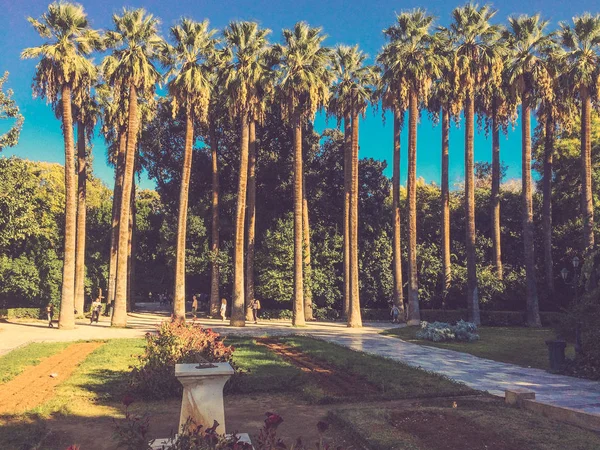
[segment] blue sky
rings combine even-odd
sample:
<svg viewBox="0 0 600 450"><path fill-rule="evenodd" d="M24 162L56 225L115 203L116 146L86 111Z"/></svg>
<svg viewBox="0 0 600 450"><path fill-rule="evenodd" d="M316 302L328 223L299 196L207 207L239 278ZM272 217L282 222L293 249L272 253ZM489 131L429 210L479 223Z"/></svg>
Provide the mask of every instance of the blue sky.
<svg viewBox="0 0 600 450"><path fill-rule="evenodd" d="M145 1L117 0L86 1L81 1L95 28L106 29L112 26L111 15L124 7L143 7L161 19L163 36L167 36L169 27L184 15L198 20L209 19L213 27L221 29L231 20L254 20L273 31L270 38L272 42L280 40L281 29L292 27L295 22L303 20L314 26L322 26L327 37L326 45L333 46L338 43L357 44L373 58L385 42L381 31L394 22L396 12L417 7L425 8L437 17L439 25L447 25L450 20L450 12L460 2L434 1L403 1L375 0L371 2L355 0L218 0ZM31 84L36 62L32 60L23 61L18 57L23 48L40 44L41 40L26 20L27 16L39 17L47 8L48 1L32 0L0 0L3 24L0 28L0 72L9 71L10 75L7 86L15 91L14 95L26 120L18 147L4 151L3 155L17 155L28 159L64 163L64 151L60 124L45 101L32 98ZM598 3L591 0L568 2L553 0L524 2L515 0L506 0L495 4L499 10L495 21L503 23L509 15L542 13L543 17L551 21L550 29L554 29L560 20L570 21L572 16L588 11L595 13L600 11ZM390 161L392 152L392 120L382 121L380 112L369 111L360 126L360 156ZM440 125L434 128L424 112L418 130L417 175L428 181L440 182ZM516 128L501 138L501 158L509 167L507 178L520 177L520 127L518 123ZM450 183L460 183L464 172L464 128L452 127L450 142ZM94 139L94 173L112 187L113 170L106 165L106 150L101 136ZM482 133L475 136L475 161L489 161L491 157L491 142ZM402 184L406 177L406 147L407 133L403 131ZM321 115L316 122L317 131L321 131L327 124ZM141 186L152 189L153 183L143 176ZM330 120L329 127L335 126L335 122ZM6 128L4 123L0 128L0 133Z"/></svg>

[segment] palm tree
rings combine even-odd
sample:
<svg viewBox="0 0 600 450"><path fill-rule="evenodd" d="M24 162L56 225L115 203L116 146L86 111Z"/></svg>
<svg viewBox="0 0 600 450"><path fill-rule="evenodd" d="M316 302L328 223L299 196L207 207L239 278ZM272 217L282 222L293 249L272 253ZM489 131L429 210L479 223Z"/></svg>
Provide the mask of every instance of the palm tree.
<svg viewBox="0 0 600 450"><path fill-rule="evenodd" d="M457 76L455 62L456 55L446 30L437 32L436 52L441 56L441 66L442 72L440 78L434 82L430 97L428 101L428 108L435 122L439 121L441 115L442 124L441 143L442 150L441 161L442 172L441 176L442 244L442 261L443 285L442 308L445 308L445 300L451 284L451 277L452 273L451 262L450 233L450 209L449 170L449 146L450 124L451 119L458 121L462 107L461 100L456 88L456 82Z"/></svg>
<svg viewBox="0 0 600 450"><path fill-rule="evenodd" d="M87 141L92 137L99 112L99 107L94 97L91 96L88 89L78 95L74 102L78 106L75 108L77 123L77 150L78 192L76 244L75 289L75 299L74 308L79 314L83 314L84 310L85 297L85 260L86 238L86 194L87 172ZM96 76L96 71L92 75L94 80Z"/></svg>
<svg viewBox="0 0 600 450"><path fill-rule="evenodd" d="M231 22L223 33L228 54L223 69L223 85L228 97L228 104L231 117L239 119L241 131L240 148L240 168L237 201L234 247L234 274L231 325L240 327L245 325L244 278L244 233L246 198L247 189L250 123L257 113L261 101L259 88L265 71L263 56L267 48L267 36L271 30L260 28L256 22Z"/></svg>
<svg viewBox="0 0 600 450"><path fill-rule="evenodd" d="M566 72L562 55L554 49L550 49L544 54L546 67L552 85L540 92L539 104L536 114L538 125L538 135L543 137L543 164L542 187L542 222L544 257L544 270L547 294L551 299L554 294L554 279L552 245L552 188L554 144L557 133L561 130L571 129L572 119L576 114L573 110L573 100L564 82Z"/></svg>
<svg viewBox="0 0 600 450"><path fill-rule="evenodd" d="M175 271L174 300L174 317L185 320L185 266L186 232L189 186L194 139L194 120L205 122L211 95L210 69L207 64L215 49L216 41L213 37L216 31L210 29L208 20L198 22L184 18L170 29L173 46L167 45L164 50L166 60L169 71L174 77L168 84L169 94L172 98L173 116L181 108L185 110L186 130L184 156L180 191Z"/></svg>
<svg viewBox="0 0 600 450"><path fill-rule="evenodd" d="M127 132L126 121L127 101L126 97L115 97L114 92L107 84L100 84L96 90L102 111L102 132L108 145L109 163L115 167L115 179L113 191L113 196L110 244L109 271L108 278L107 304L114 304L117 261L117 248L119 224L120 204L123 179L123 165L127 142Z"/></svg>
<svg viewBox="0 0 600 450"><path fill-rule="evenodd" d="M491 132L492 138L491 208L493 256L497 279L502 280L504 275L504 269L502 264L500 210L500 193L501 173L500 150L500 132L507 133L509 123L516 121L516 107L507 94L508 89L504 77L490 79L481 87L475 100L475 108L478 114L484 117L486 132ZM504 66L506 62L507 54L506 44L502 39L492 43L496 48L500 70L504 73Z"/></svg>
<svg viewBox="0 0 600 450"><path fill-rule="evenodd" d="M129 230L128 225L131 206L131 195L139 126L138 96L149 98L153 96L160 75L154 64L163 45L163 41L158 34L158 20L142 9L125 9L121 15L113 15L115 30L106 33L106 47L114 48L113 53L105 58L102 67L105 79L115 91L115 97L127 96L128 102L127 125L127 143L124 158L123 180L120 205L117 253L117 263L114 307L112 321L112 326L125 326L127 322L127 269Z"/></svg>
<svg viewBox="0 0 600 450"><path fill-rule="evenodd" d="M349 188L348 202L345 206L344 236L349 240L344 249L350 253L343 258L349 263L349 279L345 280L345 284L349 285L348 318L348 325L355 327L361 325L358 277L358 139L359 115L363 115L368 105L373 101L375 94L375 87L378 81L378 75L374 67L365 65L367 57L356 45L352 47L341 45L335 48L333 55L333 72L337 80L333 88L333 96L329 105L330 111L338 116L338 120L344 119L346 127L346 139L350 130L350 148L346 150L345 179Z"/></svg>
<svg viewBox="0 0 600 450"><path fill-rule="evenodd" d="M509 18L509 30L505 33L508 47L511 53L507 66L507 73L508 81L514 92L516 99L521 105L522 131L522 190L523 212L523 229L527 300L527 321L529 326L537 327L541 326L537 288L534 249L533 208L531 185L531 109L536 105L536 96L542 96L544 91L551 88L552 83L544 60L541 56L542 52L552 46L552 39L544 30L549 22L541 20L540 15L524 16Z"/></svg>
<svg viewBox="0 0 600 450"><path fill-rule="evenodd" d="M283 29L284 45L274 45L273 56L278 61L279 79L278 88L281 100L283 119L291 123L294 134L294 287L293 324L302 327L305 323L304 307L303 268L303 174L302 147L302 126L307 121L312 121L316 112L325 105L328 99L331 74L328 70L331 50L321 45L326 36L322 34L320 28L314 28L303 22L298 22L293 29Z"/></svg>
<svg viewBox="0 0 600 450"><path fill-rule="evenodd" d="M397 73L396 78L399 83L403 98L408 98L409 122L408 157L408 233L409 237L408 254L408 325L416 325L420 324L416 244L417 240L416 205L416 163L417 141L417 123L421 102L428 98L432 81L440 76L441 56L435 52L434 44L436 39L429 33L435 18L421 9L417 9L402 13L397 16L397 23L383 32L390 39L390 43L387 47L390 56L385 58L389 69Z"/></svg>
<svg viewBox="0 0 600 450"><path fill-rule="evenodd" d="M404 124L404 112L407 108L405 95L403 95L402 87L397 77L400 76L392 45L387 43L377 58L377 62L381 65L382 69L380 80L380 96L384 110L391 110L393 114L393 173L392 177L393 237L393 263L394 285L393 302L400 310L400 316L403 321L405 316L404 309L402 270L401 237L400 202L400 170L401 148L401 131Z"/></svg>
<svg viewBox="0 0 600 450"><path fill-rule="evenodd" d="M594 214L592 190L591 141L591 102L598 99L598 87L600 83L600 15L593 16L588 13L573 18L573 26L564 23L560 24L559 38L564 50L564 58L566 65L566 75L569 89L581 103L581 152L582 204L584 228L584 248L586 252L594 246Z"/></svg>
<svg viewBox="0 0 600 450"><path fill-rule="evenodd" d="M477 281L475 243L476 232L475 223L474 175L474 118L475 96L477 88L498 79L501 75L501 60L496 43L499 37L499 27L489 23L496 11L487 6L480 7L476 4L470 3L462 7L455 8L452 13L453 21L449 29L450 36L454 43L456 54L455 64L458 75L458 85L463 99L465 122L465 206L467 223L466 232L467 272L467 304L469 315L469 320L479 325L480 321Z"/></svg>
<svg viewBox="0 0 600 450"><path fill-rule="evenodd" d="M77 192L75 180L75 159L72 106L72 91L83 88L82 84L90 82L90 78L84 75L93 72L93 64L85 57L100 46L100 36L98 32L91 29L82 6L64 2L58 2L48 5L48 11L43 14L40 19L27 18L34 28L46 41L42 46L24 49L21 58L39 58L33 85L34 93L51 101L56 110L60 101L65 152L65 232L63 269L61 299L59 319L59 328L68 329L74 328L74 306L76 243L76 228Z"/></svg>

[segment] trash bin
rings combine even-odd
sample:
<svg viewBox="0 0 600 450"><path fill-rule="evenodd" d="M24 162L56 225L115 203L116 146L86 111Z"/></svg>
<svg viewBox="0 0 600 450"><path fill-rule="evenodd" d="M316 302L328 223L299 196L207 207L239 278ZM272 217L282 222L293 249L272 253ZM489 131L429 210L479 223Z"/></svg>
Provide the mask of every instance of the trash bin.
<svg viewBox="0 0 600 450"><path fill-rule="evenodd" d="M548 348L549 354L550 369L553 371L561 371L565 363L565 355L566 341L562 340L549 340L545 342Z"/></svg>

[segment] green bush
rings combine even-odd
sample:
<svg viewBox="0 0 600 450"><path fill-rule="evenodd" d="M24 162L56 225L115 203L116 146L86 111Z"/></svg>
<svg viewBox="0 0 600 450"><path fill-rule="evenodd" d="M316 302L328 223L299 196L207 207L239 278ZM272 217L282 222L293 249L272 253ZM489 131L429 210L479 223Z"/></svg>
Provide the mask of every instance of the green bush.
<svg viewBox="0 0 600 450"><path fill-rule="evenodd" d="M286 319L291 320L293 316L292 311L287 309L260 309L260 319Z"/></svg>
<svg viewBox="0 0 600 450"><path fill-rule="evenodd" d="M44 310L40 308L9 308L7 309L0 309L0 317L8 319L26 318L37 319L45 318Z"/></svg>
<svg viewBox="0 0 600 450"><path fill-rule="evenodd" d="M160 399L181 395L182 387L175 375L175 365L179 363L196 363L199 357L211 362L231 362L234 348L224 344L219 334L209 329L205 329L198 325L177 320L161 322L161 324L157 334L146 333L146 346L144 354L139 357L139 365L133 368L131 375L131 385L133 390L149 398Z"/></svg>

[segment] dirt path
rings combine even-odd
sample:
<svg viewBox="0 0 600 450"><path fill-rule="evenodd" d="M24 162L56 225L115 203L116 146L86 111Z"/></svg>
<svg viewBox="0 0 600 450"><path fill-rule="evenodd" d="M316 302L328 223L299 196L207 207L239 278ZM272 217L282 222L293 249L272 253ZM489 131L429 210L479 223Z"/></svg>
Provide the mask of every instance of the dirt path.
<svg viewBox="0 0 600 450"><path fill-rule="evenodd" d="M45 359L39 364L29 368L12 380L2 385L0 391L0 415L20 413L35 407L52 398L56 386L61 382L67 379L76 368L90 353L103 344L98 342L80 343L71 345L61 352Z"/></svg>
<svg viewBox="0 0 600 450"><path fill-rule="evenodd" d="M273 338L256 339L257 344L266 346L268 349L281 356L287 361L314 377L322 389L335 396L343 397L356 396L367 396L380 393L379 389L362 377L342 371L330 364L312 358L304 353L300 350L282 343Z"/></svg>

